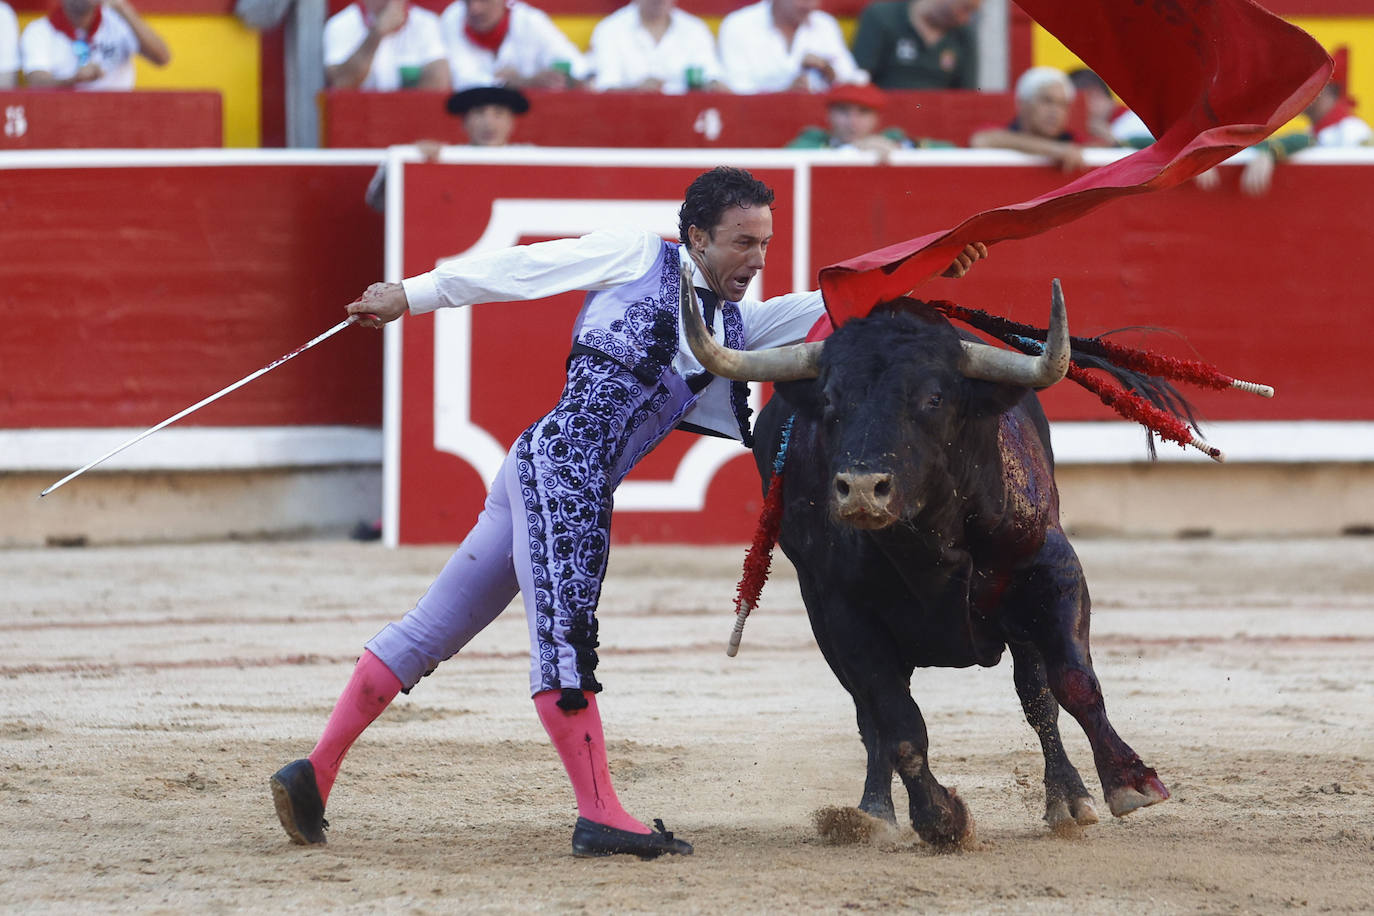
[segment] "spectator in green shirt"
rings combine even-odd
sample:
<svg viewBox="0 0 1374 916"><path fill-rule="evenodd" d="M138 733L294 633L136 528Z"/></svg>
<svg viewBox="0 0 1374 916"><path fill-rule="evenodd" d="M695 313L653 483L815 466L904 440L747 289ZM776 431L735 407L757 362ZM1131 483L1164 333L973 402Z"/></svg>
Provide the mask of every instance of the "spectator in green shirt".
<svg viewBox="0 0 1374 916"><path fill-rule="evenodd" d="M908 138L898 127L880 128L882 114L888 103L888 98L880 89L868 84L844 84L834 88L826 95L828 129L812 126L806 128L786 145L789 149L855 149L878 153L884 157L898 149L952 147L952 143L936 140Z"/></svg>
<svg viewBox="0 0 1374 916"><path fill-rule="evenodd" d="M853 48L854 57L859 66L868 72L874 84L885 89L976 89L978 68L976 35L969 23L983 0L881 0L867 6L861 14Z"/></svg>

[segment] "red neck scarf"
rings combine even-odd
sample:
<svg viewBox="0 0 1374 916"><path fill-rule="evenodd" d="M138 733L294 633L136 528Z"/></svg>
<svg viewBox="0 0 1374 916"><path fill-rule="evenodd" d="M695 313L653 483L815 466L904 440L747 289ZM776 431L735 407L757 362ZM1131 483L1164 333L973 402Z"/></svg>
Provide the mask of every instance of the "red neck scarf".
<svg viewBox="0 0 1374 916"><path fill-rule="evenodd" d="M465 20L464 27L465 35L470 42L494 54L498 52L509 31L510 17L509 7L503 10L501 18L493 28L485 32L479 32L473 29L470 21Z"/></svg>
<svg viewBox="0 0 1374 916"><path fill-rule="evenodd" d="M1313 126L1314 133L1318 133L1326 128L1336 124L1353 114L1354 110L1354 100L1347 97L1342 97L1336 101L1328 112L1318 121Z"/></svg>
<svg viewBox="0 0 1374 916"><path fill-rule="evenodd" d="M96 5L88 27L81 31L69 18L61 2L55 4L48 14L48 19L53 27L72 41L84 40L88 41L99 29L102 17L102 5Z"/></svg>

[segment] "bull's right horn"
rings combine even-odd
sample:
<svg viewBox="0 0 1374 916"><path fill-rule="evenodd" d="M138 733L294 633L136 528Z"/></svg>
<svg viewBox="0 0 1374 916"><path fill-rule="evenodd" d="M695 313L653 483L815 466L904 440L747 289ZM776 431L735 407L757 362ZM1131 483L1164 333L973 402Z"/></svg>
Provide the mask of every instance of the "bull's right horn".
<svg viewBox="0 0 1374 916"><path fill-rule="evenodd" d="M1060 282L1056 277L1052 284L1052 306L1047 339L1043 350L1039 355L1033 356L972 341L963 341L964 355L959 369L964 376L987 381L1022 385L1036 389L1046 388L1065 378L1070 363L1070 344L1065 305Z"/></svg>
<svg viewBox="0 0 1374 916"><path fill-rule="evenodd" d="M787 381L815 378L819 373L819 357L823 342L819 341L751 351L731 349L717 342L707 330L695 293L687 274L681 276L680 304L685 332L692 352L707 371L717 376L740 381Z"/></svg>

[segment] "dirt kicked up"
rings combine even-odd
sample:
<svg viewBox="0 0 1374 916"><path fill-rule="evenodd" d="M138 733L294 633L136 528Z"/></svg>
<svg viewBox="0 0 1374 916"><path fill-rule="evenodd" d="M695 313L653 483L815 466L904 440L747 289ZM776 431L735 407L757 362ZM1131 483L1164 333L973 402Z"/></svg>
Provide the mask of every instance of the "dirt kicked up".
<svg viewBox="0 0 1374 916"><path fill-rule="evenodd" d="M817 820L858 801L865 766L850 702L818 656L788 563L781 558L734 660L723 654L742 549L619 549L602 604L602 705L616 786L626 807L643 819L658 817L697 847L692 858L579 860L570 855L573 795L528 701L524 614L513 606L467 650L394 704L349 755L330 802L328 846L293 847L275 820L266 779L282 764L309 751L365 639L414 602L448 551L309 542L0 552L0 902L13 911L130 910L165 912L250 910L460 912L831 912L855 909L998 913L1368 912L1374 869L1374 539L1313 541L1078 542L1095 601L1093 655L1114 724L1173 792L1169 802L1098 824L1067 838L1045 827L1040 749L1018 706L1007 660L995 669L917 671L912 689L929 723L931 769L966 801L978 827L975 851L937 855L903 827L849 832L846 846L817 834ZM1067 716L1060 719L1069 754L1101 803L1086 739Z"/></svg>

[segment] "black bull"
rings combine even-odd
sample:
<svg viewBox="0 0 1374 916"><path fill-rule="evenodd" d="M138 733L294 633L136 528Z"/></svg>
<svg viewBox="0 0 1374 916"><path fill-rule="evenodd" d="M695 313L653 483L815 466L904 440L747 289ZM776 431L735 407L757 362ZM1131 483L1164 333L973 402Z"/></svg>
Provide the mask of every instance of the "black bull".
<svg viewBox="0 0 1374 916"><path fill-rule="evenodd" d="M1117 817L1168 798L1168 790L1110 725L1089 651L1090 598L1081 566L1060 524L1048 425L1034 392L1024 386L968 379L959 373L960 337L939 313L909 300L889 312L845 323L824 343L816 380L782 382L757 423L755 457L766 482L786 424L792 418L783 484L782 548L796 568L811 624L826 661L855 702L859 730L868 756L860 809L893 822L892 777L895 770L908 791L912 824L925 842L955 847L972 837L972 821L962 801L938 782L929 767L927 729L909 687L914 667L994 666L1008 647L1014 663L1014 683L1027 720L1039 738L1045 757L1046 819L1052 827L1097 822L1092 799L1063 747L1056 719L1062 705L1087 734L1107 805Z"/></svg>

